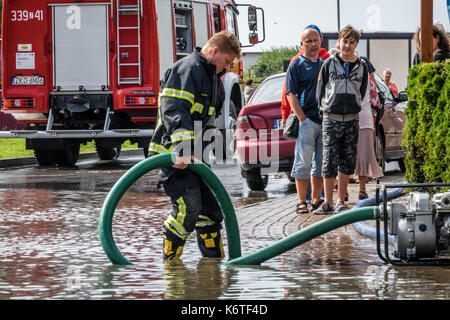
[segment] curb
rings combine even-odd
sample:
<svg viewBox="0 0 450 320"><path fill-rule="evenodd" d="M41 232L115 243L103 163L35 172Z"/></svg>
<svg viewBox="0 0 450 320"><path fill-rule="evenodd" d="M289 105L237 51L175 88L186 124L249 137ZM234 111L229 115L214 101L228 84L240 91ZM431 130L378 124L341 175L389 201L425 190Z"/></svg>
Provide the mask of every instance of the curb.
<svg viewBox="0 0 450 320"><path fill-rule="evenodd" d="M22 158L14 158L0 159L0 168L15 167L34 165L37 165L36 159L33 157L24 157ZM139 155L143 157L143 153L142 149L128 149L126 150L122 150L120 154L122 156L139 156ZM90 152L86 153L81 153L79 156L79 160L97 159L100 161L97 156L96 152Z"/></svg>

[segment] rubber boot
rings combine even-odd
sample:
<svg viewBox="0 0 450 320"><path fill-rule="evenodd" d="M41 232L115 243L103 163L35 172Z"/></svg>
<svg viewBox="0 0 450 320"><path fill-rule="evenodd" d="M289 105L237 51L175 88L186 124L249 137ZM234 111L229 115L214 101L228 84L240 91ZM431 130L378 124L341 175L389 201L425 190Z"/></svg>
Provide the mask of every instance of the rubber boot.
<svg viewBox="0 0 450 320"><path fill-rule="evenodd" d="M197 240L200 251L204 257L215 258L224 258L224 254L223 245L220 228L215 227L211 228L209 227L204 228L197 228Z"/></svg>
<svg viewBox="0 0 450 320"><path fill-rule="evenodd" d="M163 256L164 260L170 260L180 258L183 252L185 241L174 235L169 232L163 234L164 239L163 246Z"/></svg>

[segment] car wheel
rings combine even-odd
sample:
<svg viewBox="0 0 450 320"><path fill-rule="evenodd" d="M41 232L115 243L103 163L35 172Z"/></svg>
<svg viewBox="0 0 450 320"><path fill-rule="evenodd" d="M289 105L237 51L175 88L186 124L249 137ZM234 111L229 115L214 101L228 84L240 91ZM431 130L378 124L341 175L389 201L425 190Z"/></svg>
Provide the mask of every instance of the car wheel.
<svg viewBox="0 0 450 320"><path fill-rule="evenodd" d="M381 135L377 135L375 141L375 154L377 163L379 164L381 168L383 173L385 172L385 150L384 141Z"/></svg>
<svg viewBox="0 0 450 320"><path fill-rule="evenodd" d="M253 173L248 172L246 178L246 182L248 187L253 191L265 191L263 190L267 187L268 181L268 176L266 175L262 176L261 174L257 173Z"/></svg>

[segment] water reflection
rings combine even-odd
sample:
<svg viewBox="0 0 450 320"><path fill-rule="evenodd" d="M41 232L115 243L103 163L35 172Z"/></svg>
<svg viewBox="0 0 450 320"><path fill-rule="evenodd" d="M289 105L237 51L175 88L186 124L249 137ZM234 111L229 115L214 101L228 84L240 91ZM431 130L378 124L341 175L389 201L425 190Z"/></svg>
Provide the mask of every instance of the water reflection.
<svg viewBox="0 0 450 320"><path fill-rule="evenodd" d="M114 217L113 233L119 250L135 265L123 267L111 265L100 245L97 228L100 209L110 187L120 175L120 171L93 173L83 172L61 178L52 171L44 170L35 176L21 176L13 182L12 175L0 177L0 299L302 299L450 299L450 271L444 267L393 267L382 265L376 253L374 240L359 236L351 226L326 234L269 261L260 266L224 267L221 260L201 258L194 236L188 239L181 262L164 264L161 251L162 242L161 226L169 211L169 199L160 192L153 190L154 176L145 177L124 196L119 203ZM218 173L226 182L236 208L296 191L294 186L283 179L270 180L267 192L253 193L242 187L246 183L237 177L235 172L227 169ZM262 221L256 216L254 221L242 217L241 240L243 255L264 248L281 237L279 233L252 227ZM290 234L303 226L289 223ZM27 188L16 188L23 183ZM5 187L9 182L14 188ZM53 188L64 184L64 188ZM318 217L311 217L311 222Z"/></svg>

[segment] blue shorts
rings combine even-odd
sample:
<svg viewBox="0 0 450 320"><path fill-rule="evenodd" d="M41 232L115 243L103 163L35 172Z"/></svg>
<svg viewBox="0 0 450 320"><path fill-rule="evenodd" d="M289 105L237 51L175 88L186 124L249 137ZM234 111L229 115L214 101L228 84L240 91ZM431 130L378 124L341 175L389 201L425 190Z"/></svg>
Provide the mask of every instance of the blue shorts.
<svg viewBox="0 0 450 320"><path fill-rule="evenodd" d="M293 167L291 172L291 176L296 179L303 180L307 180L311 176L322 177L322 162L323 152L322 129L321 125L316 123L308 118L300 124L299 131L295 146L295 155Z"/></svg>

